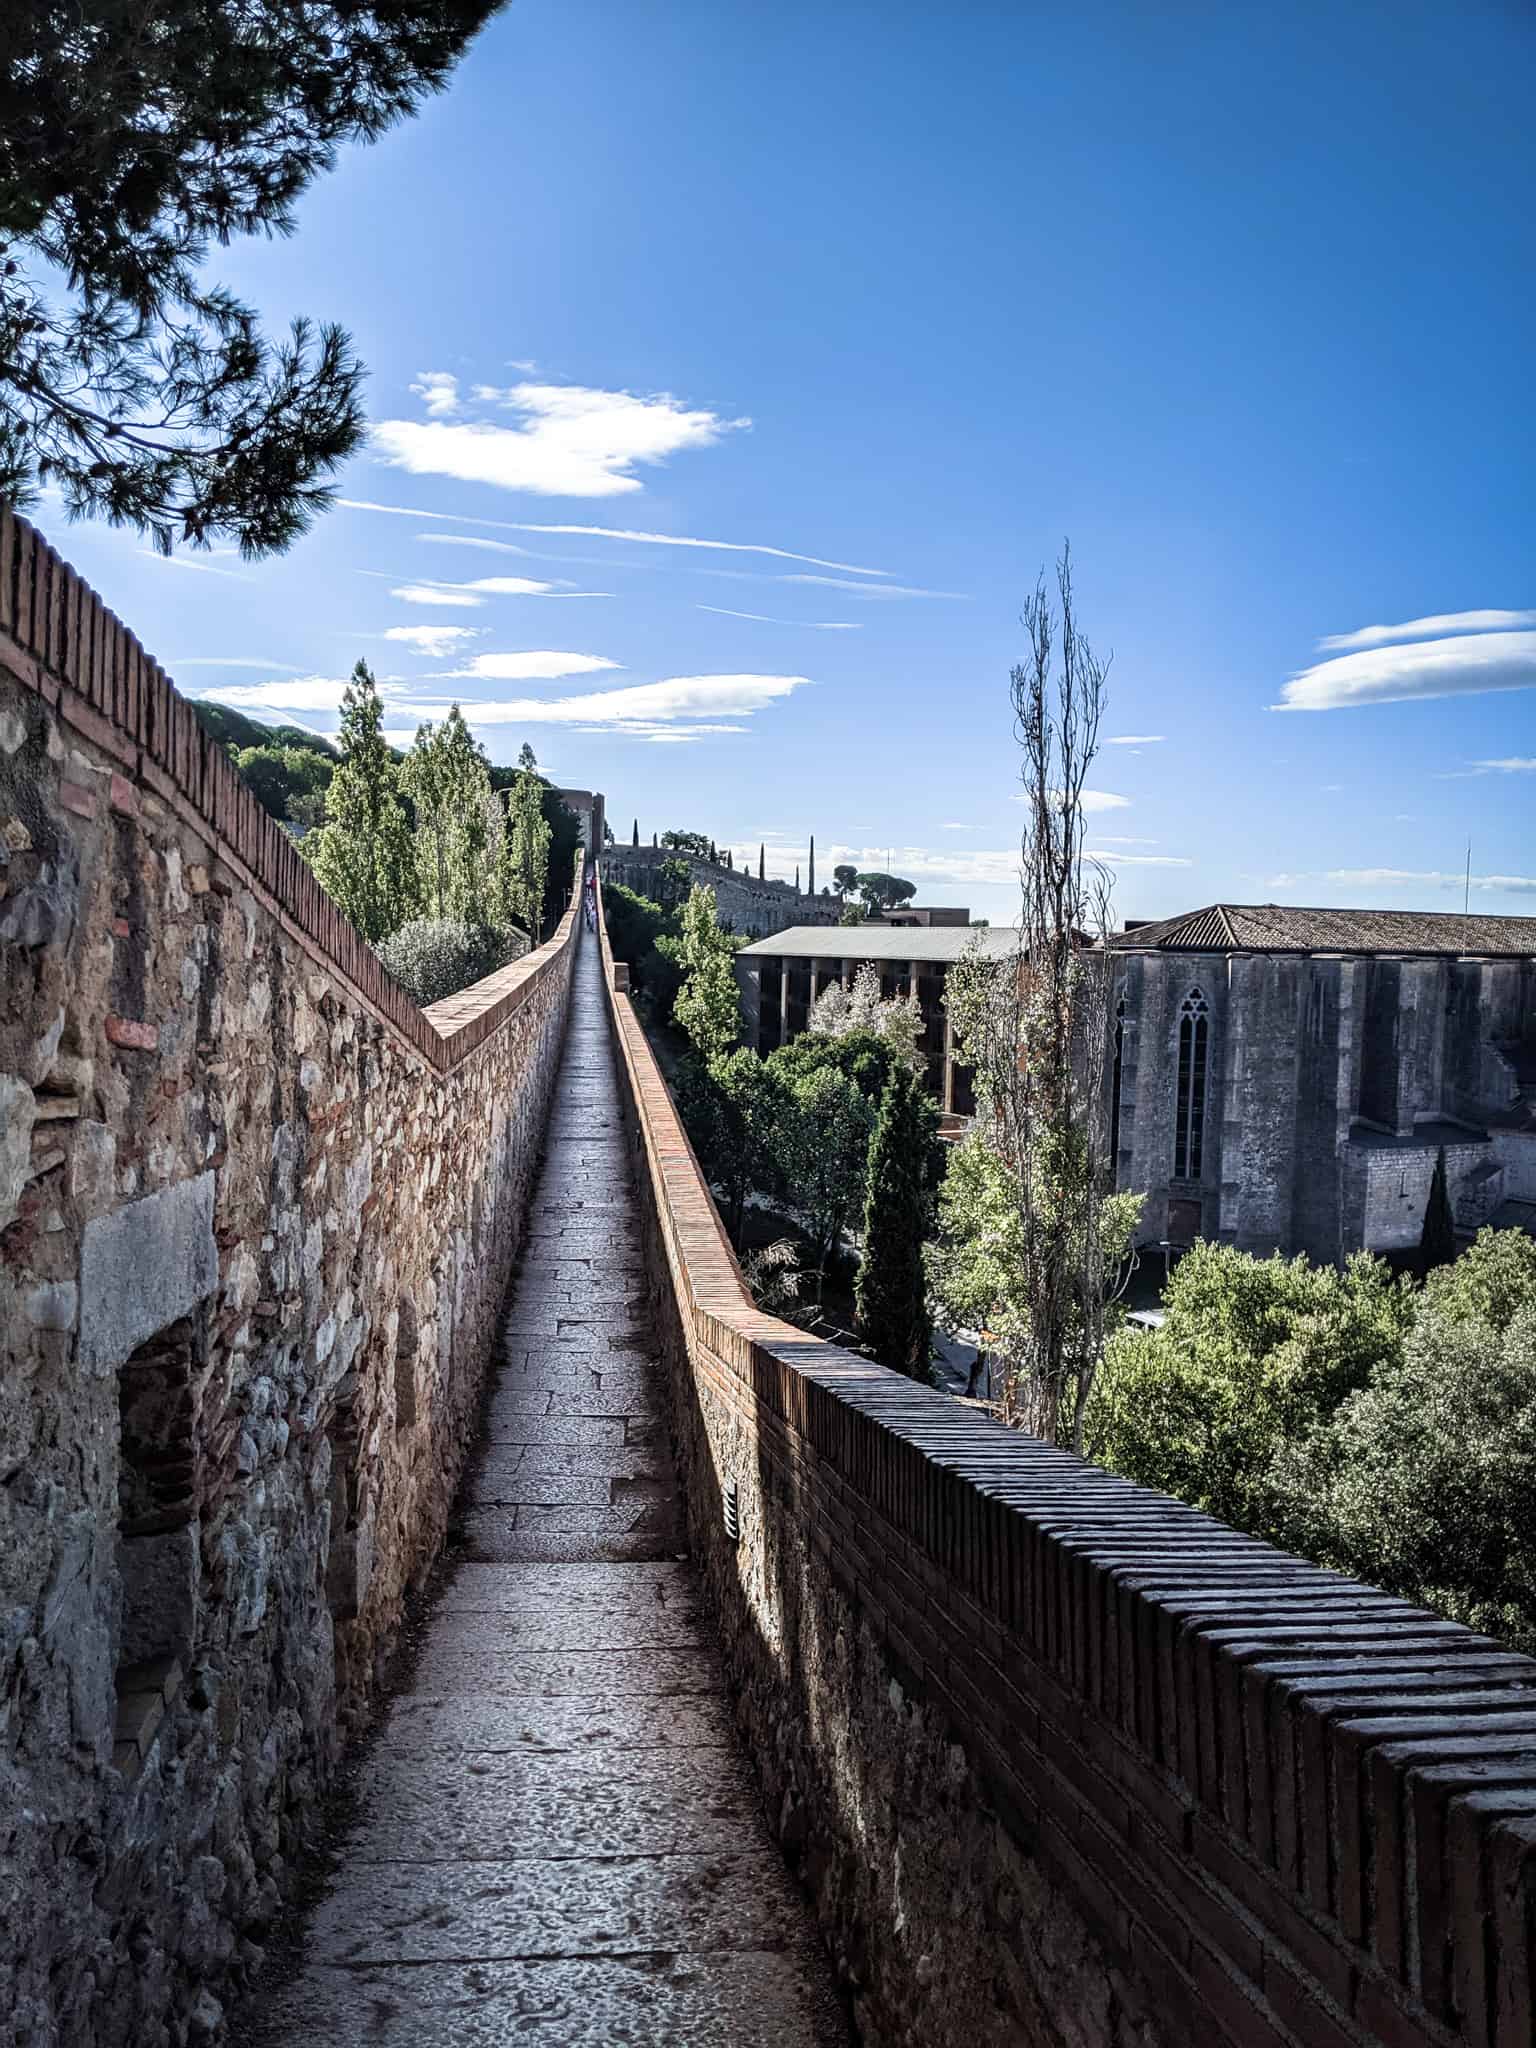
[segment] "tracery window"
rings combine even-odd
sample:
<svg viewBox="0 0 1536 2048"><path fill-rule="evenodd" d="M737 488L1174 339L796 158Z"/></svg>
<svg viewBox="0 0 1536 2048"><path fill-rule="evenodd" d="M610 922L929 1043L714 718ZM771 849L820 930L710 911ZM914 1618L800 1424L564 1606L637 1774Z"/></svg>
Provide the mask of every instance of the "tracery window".
<svg viewBox="0 0 1536 2048"><path fill-rule="evenodd" d="M1209 1044L1209 1007L1203 992L1194 986L1182 1003L1179 1018L1174 1173L1176 1179L1199 1180L1203 1167L1203 1139Z"/></svg>

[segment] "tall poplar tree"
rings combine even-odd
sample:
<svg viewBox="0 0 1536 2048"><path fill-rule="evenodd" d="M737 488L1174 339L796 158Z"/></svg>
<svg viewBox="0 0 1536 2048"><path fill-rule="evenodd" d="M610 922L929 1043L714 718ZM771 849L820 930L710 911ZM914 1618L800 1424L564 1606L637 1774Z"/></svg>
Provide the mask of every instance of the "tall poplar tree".
<svg viewBox="0 0 1536 2048"><path fill-rule="evenodd" d="M456 703L440 725L423 724L401 771L401 783L416 813L415 851L417 878L423 914L434 919L473 924L493 923L496 878L487 858L489 838L487 811L491 798L489 767L484 751L474 739Z"/></svg>
<svg viewBox="0 0 1536 2048"><path fill-rule="evenodd" d="M338 744L342 757L325 794L325 824L299 843L322 885L370 943L377 944L413 913L415 895L411 836L405 813L397 798L399 770L382 733L383 707L374 677L365 661L358 661L343 696Z"/></svg>
<svg viewBox="0 0 1536 2048"><path fill-rule="evenodd" d="M552 833L542 811L542 785L535 771L523 770L508 793L504 862L501 884L501 908L505 920L525 928L536 946L540 939Z"/></svg>

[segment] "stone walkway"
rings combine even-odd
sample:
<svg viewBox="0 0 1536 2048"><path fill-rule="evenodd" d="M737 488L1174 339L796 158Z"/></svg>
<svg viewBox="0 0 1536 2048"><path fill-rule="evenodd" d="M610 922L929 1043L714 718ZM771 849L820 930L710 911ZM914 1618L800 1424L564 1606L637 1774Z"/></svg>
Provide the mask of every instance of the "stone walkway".
<svg viewBox="0 0 1536 2048"><path fill-rule="evenodd" d="M768 1835L697 1599L661 1412L596 941L582 934L570 1026L526 1247L505 1325L486 1441L465 1493L465 1546L430 1619L410 1688L396 1698L362 1768L356 1824L339 1854L337 1879L309 1926L301 1972L271 1999L259 2038L269 2048L497 2048L526 2041L554 2048L832 2048L849 2040L808 1911Z"/></svg>

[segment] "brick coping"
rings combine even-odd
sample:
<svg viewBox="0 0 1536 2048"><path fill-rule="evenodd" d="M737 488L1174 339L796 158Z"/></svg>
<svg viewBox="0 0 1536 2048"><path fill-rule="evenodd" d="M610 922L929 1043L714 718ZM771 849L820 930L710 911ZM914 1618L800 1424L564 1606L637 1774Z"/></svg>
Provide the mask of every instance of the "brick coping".
<svg viewBox="0 0 1536 2048"><path fill-rule="evenodd" d="M529 988L572 944L580 905L580 854L571 906L550 939L497 973L425 1010L389 975L377 955L326 893L287 832L263 809L167 675L94 591L20 514L0 504L0 663L84 738L110 754L130 780L158 796L192 827L208 834L225 860L312 958L342 979L366 1008L440 1072L455 1068L525 1002Z"/></svg>

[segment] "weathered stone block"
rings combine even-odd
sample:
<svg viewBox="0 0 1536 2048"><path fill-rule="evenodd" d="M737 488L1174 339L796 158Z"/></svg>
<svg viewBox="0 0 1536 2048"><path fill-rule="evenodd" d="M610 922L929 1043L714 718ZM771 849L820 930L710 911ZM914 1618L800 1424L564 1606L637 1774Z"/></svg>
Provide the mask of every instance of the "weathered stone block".
<svg viewBox="0 0 1536 2048"><path fill-rule="evenodd" d="M142 1342L195 1309L218 1286L219 1268L213 1229L215 1174L207 1172L86 1223L82 1237L80 1359L86 1370L105 1371L123 1363Z"/></svg>

